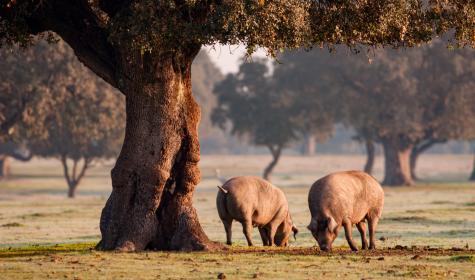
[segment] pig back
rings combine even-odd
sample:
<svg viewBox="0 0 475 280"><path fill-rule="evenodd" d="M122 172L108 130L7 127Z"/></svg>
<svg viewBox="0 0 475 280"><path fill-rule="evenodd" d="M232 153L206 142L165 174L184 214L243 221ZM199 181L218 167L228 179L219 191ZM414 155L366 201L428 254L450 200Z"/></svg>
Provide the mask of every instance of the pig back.
<svg viewBox="0 0 475 280"><path fill-rule="evenodd" d="M259 226L263 226L270 222L275 215L280 209L285 208L284 211L288 211L287 201L283 192L272 184L258 177L252 176L243 176L233 178L226 182L223 186L223 188L229 191L226 195L226 205L228 213L235 219L241 222L251 217L253 224Z"/></svg>
<svg viewBox="0 0 475 280"><path fill-rule="evenodd" d="M344 171L330 174L320 179L313 184L310 190L308 199L309 203L309 207L313 218L319 219L325 217L332 216L339 224L346 217L350 219L354 224L360 221L370 212L374 213L379 216L381 215L382 207L384 200L384 194L382 189L378 182L371 176L361 171Z"/></svg>

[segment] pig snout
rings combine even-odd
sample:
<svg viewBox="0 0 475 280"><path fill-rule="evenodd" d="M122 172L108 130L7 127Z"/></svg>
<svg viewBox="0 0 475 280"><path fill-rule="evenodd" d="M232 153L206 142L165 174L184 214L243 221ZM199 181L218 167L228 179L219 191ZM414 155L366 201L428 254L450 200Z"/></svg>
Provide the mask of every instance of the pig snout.
<svg viewBox="0 0 475 280"><path fill-rule="evenodd" d="M332 250L332 249L331 245L323 244L318 246L321 248L320 249L323 251L328 252Z"/></svg>

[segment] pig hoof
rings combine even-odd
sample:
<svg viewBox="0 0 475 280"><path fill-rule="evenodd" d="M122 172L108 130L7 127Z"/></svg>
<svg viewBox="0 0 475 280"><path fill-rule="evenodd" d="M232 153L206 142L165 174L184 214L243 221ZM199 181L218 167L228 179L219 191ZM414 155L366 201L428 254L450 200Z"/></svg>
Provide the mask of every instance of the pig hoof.
<svg viewBox="0 0 475 280"><path fill-rule="evenodd" d="M359 250L356 248L352 248L350 249L354 252L357 252Z"/></svg>
<svg viewBox="0 0 475 280"><path fill-rule="evenodd" d="M226 244L231 246L232 244L232 242L226 242Z"/></svg>

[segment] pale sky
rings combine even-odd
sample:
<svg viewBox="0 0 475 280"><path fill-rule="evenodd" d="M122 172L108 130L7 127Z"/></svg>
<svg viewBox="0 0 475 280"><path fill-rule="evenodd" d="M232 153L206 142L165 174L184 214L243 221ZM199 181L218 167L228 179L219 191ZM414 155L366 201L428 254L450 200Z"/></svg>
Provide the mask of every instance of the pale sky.
<svg viewBox="0 0 475 280"><path fill-rule="evenodd" d="M245 45L217 45L212 46L206 46L205 49L212 60L215 64L219 67L223 74L234 73L238 71L239 66L241 59L245 53ZM265 57L265 50L259 50L252 56L261 57Z"/></svg>

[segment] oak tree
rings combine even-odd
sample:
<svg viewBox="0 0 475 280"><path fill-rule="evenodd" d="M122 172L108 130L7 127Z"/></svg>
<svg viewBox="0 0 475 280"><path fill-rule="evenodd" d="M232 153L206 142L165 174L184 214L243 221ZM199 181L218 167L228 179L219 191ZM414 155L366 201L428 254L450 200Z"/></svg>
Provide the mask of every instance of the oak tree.
<svg viewBox="0 0 475 280"><path fill-rule="evenodd" d="M192 195L200 177L198 168L199 146L197 131L200 114L191 92L191 63L203 44L219 43L228 44L245 43L250 53L260 45L273 54L280 49L334 43L406 46L429 40L434 35L452 29L457 44L473 42L474 5L471 1L463 0L432 1L404 0L375 1L251 0L147 0L141 1L119 0L35 0L7 0L0 3L0 38L3 43L19 42L26 45L31 35L51 31L56 33L72 47L80 60L98 75L126 95L126 134L122 150L112 173L113 190L103 210L100 225L102 238L97 248L133 251L147 248L185 250L210 249L214 247L201 228L196 212L192 205Z"/></svg>
<svg viewBox="0 0 475 280"><path fill-rule="evenodd" d="M61 162L68 187L68 197L74 197L78 185L93 161L105 158L113 158L118 154L123 137L125 114L123 98L111 87L92 73L79 62L71 49L62 41L52 44L43 41L39 41L28 50L13 48L2 53L3 67L7 70L2 74L3 84L10 83L10 87L4 91L0 93L2 97L16 96L20 92L30 96L28 106L21 114L6 142L0 145L0 154L22 160L27 160L34 156L58 158ZM28 90L34 88L33 93Z"/></svg>
<svg viewBox="0 0 475 280"><path fill-rule="evenodd" d="M256 61L247 63L243 61L237 74L228 74L226 78L216 85L214 92L217 97L217 105L213 111L212 117L213 123L226 131L230 128L231 134L246 138L254 145L266 147L271 153L272 159L263 172L263 178L269 181L272 172L281 157L282 150L298 137L298 124L291 114L292 108L296 100L289 95L279 89L273 78L265 61L257 59Z"/></svg>

